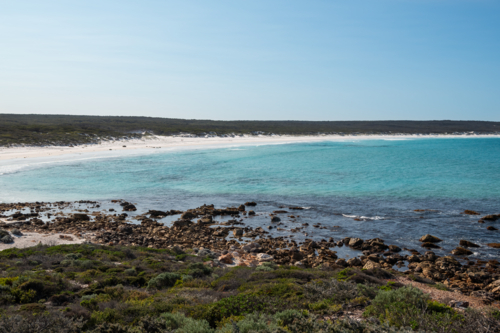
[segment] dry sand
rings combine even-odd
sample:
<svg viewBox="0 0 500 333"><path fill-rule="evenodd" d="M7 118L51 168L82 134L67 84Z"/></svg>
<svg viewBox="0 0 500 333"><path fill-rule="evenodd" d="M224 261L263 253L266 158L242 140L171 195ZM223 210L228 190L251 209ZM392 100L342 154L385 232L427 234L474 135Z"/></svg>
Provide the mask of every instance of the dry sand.
<svg viewBox="0 0 500 333"><path fill-rule="evenodd" d="M247 136L225 137L210 137L206 138L194 137L170 136L152 136L141 139L110 141L104 141L100 144L82 145L71 147L64 146L30 147L14 147L8 148L4 147L0 148L0 161L5 160L15 160L65 155L70 154L79 154L96 152L115 151L124 151L162 149L213 148L229 146L260 145L305 142L334 141L346 141L371 139L394 140L400 140L420 138L463 138L500 137L497 135L454 135L346 135L288 136L255 136L245 135Z"/></svg>
<svg viewBox="0 0 500 333"><path fill-rule="evenodd" d="M6 244L0 242L0 251L12 248L25 248L37 245L40 243L46 245L52 246L64 244L80 244L86 241L85 239L76 237L76 236L68 234L51 234L29 233L23 233L23 236L17 236L11 235L14 239L14 243ZM62 238L59 236L64 236L69 238Z"/></svg>

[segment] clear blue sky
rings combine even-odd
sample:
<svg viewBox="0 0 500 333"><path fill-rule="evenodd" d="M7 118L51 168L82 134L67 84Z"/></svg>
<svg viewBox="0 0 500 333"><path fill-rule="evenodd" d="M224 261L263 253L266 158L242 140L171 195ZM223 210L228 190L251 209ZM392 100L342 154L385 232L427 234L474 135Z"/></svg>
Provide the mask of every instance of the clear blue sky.
<svg viewBox="0 0 500 333"><path fill-rule="evenodd" d="M41 113L107 115L135 115L206 119L265 119L332 120L419 119L500 120L500 0L366 0L284 1L262 0L243 1L89 0L38 0L0 1L0 113Z"/></svg>

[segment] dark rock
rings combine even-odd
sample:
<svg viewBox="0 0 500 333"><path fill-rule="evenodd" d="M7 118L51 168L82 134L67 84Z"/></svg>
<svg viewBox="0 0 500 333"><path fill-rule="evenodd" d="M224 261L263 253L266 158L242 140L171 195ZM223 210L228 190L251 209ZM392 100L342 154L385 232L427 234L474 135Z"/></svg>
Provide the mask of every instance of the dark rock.
<svg viewBox="0 0 500 333"><path fill-rule="evenodd" d="M275 216L274 215L271 219L271 222L280 222L281 220L279 217Z"/></svg>
<svg viewBox="0 0 500 333"><path fill-rule="evenodd" d="M197 217L198 216L194 213L189 211L184 212L181 216L181 219L184 220L192 220L192 219Z"/></svg>
<svg viewBox="0 0 500 333"><path fill-rule="evenodd" d="M77 221L90 221L90 217L86 214L75 213L74 215L73 213L73 219Z"/></svg>
<svg viewBox="0 0 500 333"><path fill-rule="evenodd" d="M257 203L253 202L247 202L243 205L248 206L249 206L253 207L257 205Z"/></svg>
<svg viewBox="0 0 500 333"><path fill-rule="evenodd" d="M480 247L480 246L472 242L465 240L460 240L459 245L463 247Z"/></svg>
<svg viewBox="0 0 500 333"><path fill-rule="evenodd" d="M132 204L128 204L128 205L123 206L123 210L126 211L134 211L138 210L135 208L137 207Z"/></svg>
<svg viewBox="0 0 500 333"><path fill-rule="evenodd" d="M238 207L238 211L242 211L241 212L245 211L246 207L245 209L245 205L241 205Z"/></svg>
<svg viewBox="0 0 500 333"><path fill-rule="evenodd" d="M393 252L400 252L401 250L401 248L395 245L389 245L389 250Z"/></svg>
<svg viewBox="0 0 500 333"><path fill-rule="evenodd" d="M494 248L499 248L500 250L500 243L488 243L487 246Z"/></svg>
<svg viewBox="0 0 500 333"><path fill-rule="evenodd" d="M254 216L255 214L256 213L252 210L248 211L248 213L249 216Z"/></svg>
<svg viewBox="0 0 500 333"><path fill-rule="evenodd" d="M491 231L495 231L498 230L498 229L492 226L488 226L486 229Z"/></svg>
<svg viewBox="0 0 500 333"><path fill-rule="evenodd" d="M133 232L133 228L131 226L127 225L122 225L118 227L118 231L125 234L132 234Z"/></svg>
<svg viewBox="0 0 500 333"><path fill-rule="evenodd" d="M457 247L456 249L452 250L452 254L461 256L462 255L472 255L473 253L473 252L469 250L462 247Z"/></svg>
<svg viewBox="0 0 500 333"><path fill-rule="evenodd" d="M189 220L176 220L178 221L174 221L172 226L175 227L185 227L193 224L193 222Z"/></svg>
<svg viewBox="0 0 500 333"><path fill-rule="evenodd" d="M426 242L420 245L423 247L428 248L437 248L439 249L440 247L434 243L428 242Z"/></svg>

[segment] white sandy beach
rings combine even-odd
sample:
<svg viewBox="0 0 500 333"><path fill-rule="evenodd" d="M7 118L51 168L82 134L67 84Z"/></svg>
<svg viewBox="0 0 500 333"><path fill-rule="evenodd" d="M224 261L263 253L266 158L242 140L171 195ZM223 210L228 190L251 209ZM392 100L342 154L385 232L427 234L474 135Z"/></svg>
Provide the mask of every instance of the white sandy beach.
<svg viewBox="0 0 500 333"><path fill-rule="evenodd" d="M424 138L483 138L500 137L499 135L343 135L291 136L248 136L222 137L210 137L206 138L200 137L166 136L153 136L141 139L109 141L104 141L100 144L81 145L72 147L64 146L28 147L4 147L0 148L0 161L5 160L14 160L45 157L57 156L73 154L91 153L109 151L125 151L158 149L209 148L229 146L259 145L270 144L278 144L304 142L335 141L368 140L398 140Z"/></svg>

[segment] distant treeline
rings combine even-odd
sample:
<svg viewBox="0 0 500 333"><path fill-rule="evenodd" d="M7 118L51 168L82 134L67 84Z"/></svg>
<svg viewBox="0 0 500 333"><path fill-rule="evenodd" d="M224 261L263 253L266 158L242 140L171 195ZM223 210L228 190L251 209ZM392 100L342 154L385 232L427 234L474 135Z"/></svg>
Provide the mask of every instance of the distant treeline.
<svg viewBox="0 0 500 333"><path fill-rule="evenodd" d="M24 115L8 114L0 114L0 145L23 144L36 145L59 144L74 144L94 142L107 138L141 137L144 132L161 135L171 135L185 133L200 135L211 132L220 135L233 133L238 134L271 134L310 135L321 133L342 133L347 134L360 133L369 134L402 133L411 134L418 133L429 134L466 132L487 133L500 132L500 122L472 121L316 121L229 121L195 120L162 118L140 117L94 116L50 115L29 114Z"/></svg>

